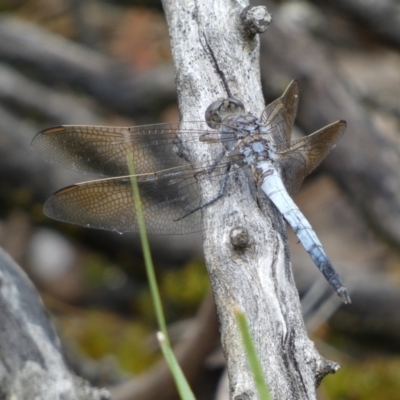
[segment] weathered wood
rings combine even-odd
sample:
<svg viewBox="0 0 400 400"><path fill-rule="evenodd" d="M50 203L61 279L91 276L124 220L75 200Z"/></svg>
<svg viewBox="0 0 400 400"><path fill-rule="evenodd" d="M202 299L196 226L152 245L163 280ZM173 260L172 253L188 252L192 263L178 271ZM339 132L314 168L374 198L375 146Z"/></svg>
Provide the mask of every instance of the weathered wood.
<svg viewBox="0 0 400 400"><path fill-rule="evenodd" d="M352 199L360 208L378 231L397 244L400 239L400 204L399 200L400 188L400 158L395 147L376 128L368 113L350 91L334 67L333 61L322 47L305 32L299 32L278 19L272 36L263 35L261 42L263 50L262 55L262 66L265 79L265 85L271 89L271 82L281 82L283 77L290 79L295 78L299 80L300 92L299 112L297 122L303 131L309 133L337 119L345 119L347 123L347 130L343 139L325 161L324 165L333 175Z"/></svg>
<svg viewBox="0 0 400 400"><path fill-rule="evenodd" d="M5 64L0 62L0 101L9 104L15 104L19 108L38 111L42 116L46 118L49 124L58 125L69 123L70 124L95 124L102 125L105 121L94 110L94 104L84 100L80 97L74 96L70 94L63 94L56 90L47 87L27 78Z"/></svg>
<svg viewBox="0 0 400 400"><path fill-rule="evenodd" d="M3 191L9 195L15 190L22 187L29 187L32 192L34 198L43 201L47 198L50 193L61 186L70 184L81 179L81 175L64 169L58 166L49 167L47 163L40 159L31 151L30 144L34 136L40 128L16 116L0 105L0 129L2 133L2 139L0 145L0 167L2 171L8 171L0 176L0 181Z"/></svg>
<svg viewBox="0 0 400 400"><path fill-rule="evenodd" d="M400 284L391 274L390 265L396 263L388 247L380 242L378 237L374 236L370 229L349 200L334 181L326 176L321 175L306 184L296 198L296 202L318 234L336 268L344 280L351 294L353 303L350 307L342 305L319 273L293 233L289 231L289 239L295 279L300 292L304 294L314 281L314 297L310 290L302 299L303 316L308 330L312 332L328 320L331 320L336 329L345 332L357 332L366 336L380 337L382 343L400 341L400 315L396 311L400 303ZM330 296L329 304L321 307L321 299L325 299ZM310 296L314 305L312 308L307 300ZM331 319L332 311L338 310Z"/></svg>
<svg viewBox="0 0 400 400"><path fill-rule="evenodd" d="M337 10L341 10L355 19L360 21L366 28L369 28L383 39L397 46L400 46L400 28L398 20L399 4L397 0L388 0L370 1L366 0L362 1L358 0L322 0L314 0L315 3L319 3L323 6L329 6Z"/></svg>
<svg viewBox="0 0 400 400"><path fill-rule="evenodd" d="M175 100L175 92L173 82L170 78L172 74L172 67L169 63L158 67L146 73L135 75L126 67L89 48L72 42L60 36L52 34L38 26L10 17L1 17L0 22L0 59L29 69L38 78L47 83L60 80L76 86L97 98L103 105L125 114L141 113L164 106L166 102Z"/></svg>
<svg viewBox="0 0 400 400"><path fill-rule="evenodd" d="M320 356L307 336L302 319L298 295L293 279L287 249L285 226L281 217L268 201L266 208L267 213L263 216L253 199L246 177L239 173L231 183L229 193L214 205L203 210L204 228L204 250L219 317L223 348L225 354L230 382L230 395L232 399L257 399L258 395L248 365L234 314L235 307L241 307L247 315L254 340L273 399L315 399L315 383L321 376L338 368L337 364L327 362ZM163 4L167 16L176 71L176 78L180 111L183 120L202 120L207 106L220 97L234 96L240 99L256 115L260 115L264 105L262 97L259 72L259 42L257 36L247 35L240 14L248 4L244 1L233 3L221 0L213 3L213 8L207 1L189 2L184 3L174 0L165 0ZM230 229L244 226L250 236L247 248L232 246L230 238ZM195 163L201 161L203 154L209 150L206 145L196 144L195 148L187 149L189 159ZM208 188L204 185L200 189L202 193L207 193Z"/></svg>
<svg viewBox="0 0 400 400"><path fill-rule="evenodd" d="M101 400L110 399L109 391L103 389L91 388L85 381L73 375L66 364L61 348L59 340L38 296L36 291L30 281L17 264L0 248L0 329L0 398L57 400L61 399L76 400L80 399Z"/></svg>

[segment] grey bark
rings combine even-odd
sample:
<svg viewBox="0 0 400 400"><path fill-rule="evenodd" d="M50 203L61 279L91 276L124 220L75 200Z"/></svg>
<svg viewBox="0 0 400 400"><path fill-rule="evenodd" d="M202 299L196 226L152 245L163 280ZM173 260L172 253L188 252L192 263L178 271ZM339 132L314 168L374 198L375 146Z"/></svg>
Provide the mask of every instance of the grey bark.
<svg viewBox="0 0 400 400"><path fill-rule="evenodd" d="M101 124L105 122L96 112L94 104L87 100L82 100L81 98L60 92L39 84L25 77L3 63L0 63L0 102L7 104L15 104L20 108L33 109L41 113L51 124L58 125L69 123Z"/></svg>
<svg viewBox="0 0 400 400"><path fill-rule="evenodd" d="M334 9L339 9L343 11L364 24L377 34L383 39L397 46L400 46L400 29L398 16L400 10L400 6L397 0L381 0L377 1L363 0L330 0L326 1L314 0L315 3L325 6L330 6Z"/></svg>
<svg viewBox="0 0 400 400"><path fill-rule="evenodd" d="M235 399L257 399L258 397L237 326L234 313L236 307L243 309L247 316L252 334L273 399L314 399L316 383L326 374L337 370L338 365L323 359L317 352L313 343L308 339L302 318L298 295L294 282L288 255L285 228L282 218L269 202L265 202L263 215L253 199L246 177L239 172L226 195L214 205L203 210L205 255L219 317L222 344L227 364L230 384L230 398ZM163 0L170 32L175 67L179 106L182 120L204 120L204 112L209 104L218 98L231 96L239 98L256 115L260 115L264 105L261 90L259 67L259 38L251 33L241 14L248 4L244 0L234 3L222 0L214 1L211 8L208 1L185 2L174 0ZM243 227L249 234L247 247L233 245L230 238L231 228ZM204 144L196 143L195 147L188 149L188 156L193 163L201 162L203 155L210 149ZM203 193L207 193L208 188L204 185L199 189Z"/></svg>
<svg viewBox="0 0 400 400"><path fill-rule="evenodd" d="M399 200L400 186L399 174L400 168L400 159L396 148L376 127L368 113L361 105L358 99L349 91L348 85L333 66L333 61L324 49L306 33L297 31L283 21L279 21L279 25L274 28L274 36L264 35L261 42L263 50L262 61L264 76L270 78L264 81L266 88L271 88L271 82L279 82L283 77L299 79L300 88L300 99L297 123L304 132L312 132L336 119L346 119L348 128L343 139L325 161L324 165L337 180L346 192L379 232L397 244L400 237L400 224L397 216L400 215L400 204Z"/></svg>
<svg viewBox="0 0 400 400"><path fill-rule="evenodd" d="M45 30L32 24L10 17L1 17L0 22L0 60L9 62L17 66L28 67L30 72L46 83L55 82L60 80L70 84L75 85L96 97L101 104L125 114L140 113L147 112L152 109L164 106L165 102L175 100L175 95L173 83L170 78L171 74L171 64L162 65L146 73L138 75L133 74L128 68L110 59L96 51L74 43L60 36L50 34Z"/></svg>
<svg viewBox="0 0 400 400"><path fill-rule="evenodd" d="M40 299L35 289L27 277L17 264L0 248L0 394L0 398L11 399L76 400L80 399L95 400L108 400L110 396L107 390L91 388L85 381L77 377L69 370L62 353L60 343L48 316L44 310Z"/></svg>

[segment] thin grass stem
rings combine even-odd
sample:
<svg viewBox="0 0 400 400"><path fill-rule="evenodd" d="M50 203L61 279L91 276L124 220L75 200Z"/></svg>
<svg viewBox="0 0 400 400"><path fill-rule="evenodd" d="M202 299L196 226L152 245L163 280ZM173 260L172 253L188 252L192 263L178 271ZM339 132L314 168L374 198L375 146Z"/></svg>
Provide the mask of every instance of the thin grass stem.
<svg viewBox="0 0 400 400"><path fill-rule="evenodd" d="M253 376L260 400L270 400L271 398L269 392L268 387L265 381L264 376L262 369L251 335L247 321L247 319L243 311L239 310L235 310L236 319L239 326L245 348L247 355L248 361L253 374Z"/></svg>
<svg viewBox="0 0 400 400"><path fill-rule="evenodd" d="M149 283L151 295L155 311L157 321L160 331L157 335L163 354L170 369L178 389L181 399L186 400L195 400L193 393L186 379L172 350L168 336L166 324L156 278L149 244L142 210L142 206L137 179L135 171L133 156L129 153L127 156L127 162L131 180L132 192L137 222L140 235L142 248L144 256L146 271Z"/></svg>

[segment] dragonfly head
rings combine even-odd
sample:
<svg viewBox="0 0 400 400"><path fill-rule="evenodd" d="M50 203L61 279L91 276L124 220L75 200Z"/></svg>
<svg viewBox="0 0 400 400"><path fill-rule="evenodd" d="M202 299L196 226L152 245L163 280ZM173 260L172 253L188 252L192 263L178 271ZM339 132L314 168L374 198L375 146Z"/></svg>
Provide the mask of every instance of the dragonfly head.
<svg viewBox="0 0 400 400"><path fill-rule="evenodd" d="M239 100L234 98L228 98L226 99L220 99L212 103L207 109L205 113L205 118L209 127L213 129L218 129L218 125L221 124L226 117L236 115L242 115L245 111L243 103Z"/></svg>

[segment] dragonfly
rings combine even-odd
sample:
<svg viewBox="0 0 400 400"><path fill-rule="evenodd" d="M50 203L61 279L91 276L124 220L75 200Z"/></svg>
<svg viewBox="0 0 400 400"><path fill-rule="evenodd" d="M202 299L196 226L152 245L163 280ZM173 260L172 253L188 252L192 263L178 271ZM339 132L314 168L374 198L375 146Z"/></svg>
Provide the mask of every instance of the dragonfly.
<svg viewBox="0 0 400 400"><path fill-rule="evenodd" d="M83 226L122 232L138 230L136 210L133 204L131 178L127 161L128 156L132 157L141 198L143 216L149 233L164 234L184 234L202 230L201 210L214 204L229 190L229 181L239 169L248 171L254 186L273 203L296 234L299 240L327 281L332 286L344 303L351 303L349 294L313 229L291 197L298 191L306 175L313 170L336 144L345 132L346 121L337 121L301 139L290 140L299 102L299 90L297 81L292 81L281 97L267 105L259 118L245 111L242 101L232 98L220 99L212 103L205 112L205 121L201 121L126 127L114 127L79 125L63 125L43 130L36 135L32 142L33 149L46 160L79 172L102 175L104 178L72 185L58 191L47 200L44 206L44 214L54 219ZM205 156L201 163L191 164L186 150L189 145L214 144L218 146L218 155ZM201 184L206 184L210 190L198 192Z"/></svg>

